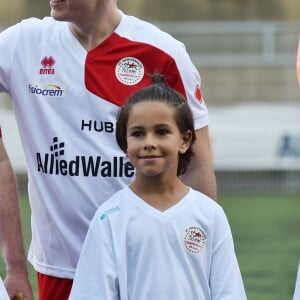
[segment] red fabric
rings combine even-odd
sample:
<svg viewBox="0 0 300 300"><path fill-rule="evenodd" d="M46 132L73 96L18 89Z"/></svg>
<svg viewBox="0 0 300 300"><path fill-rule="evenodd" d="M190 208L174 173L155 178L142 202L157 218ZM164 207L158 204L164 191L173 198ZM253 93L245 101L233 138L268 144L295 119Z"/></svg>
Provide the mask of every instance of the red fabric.
<svg viewBox="0 0 300 300"><path fill-rule="evenodd" d="M2 137L2 133L1 128L0 126L0 139Z"/></svg>
<svg viewBox="0 0 300 300"><path fill-rule="evenodd" d="M87 89L94 94L119 106L123 104L127 97L141 88L151 84L151 79L149 75L158 74L165 75L165 83L179 92L186 98L185 89L176 64L175 60L166 53L155 47L148 44L137 42L133 42L114 33L97 47L88 52L85 64L85 81ZM116 72L125 80L128 80L127 84L120 81L117 77ZM131 84L135 79L138 81L134 84ZM124 65L118 65L123 61ZM144 75L141 74L143 68ZM133 60L137 59L140 63ZM126 58L129 61L125 63Z"/></svg>
<svg viewBox="0 0 300 300"><path fill-rule="evenodd" d="M300 87L300 37L299 39L298 45L297 58L297 67L296 65L297 71L297 73L298 83Z"/></svg>
<svg viewBox="0 0 300 300"><path fill-rule="evenodd" d="M53 277L39 273L37 274L38 286L39 300L68 300L70 293L73 281L72 279L68 279Z"/></svg>

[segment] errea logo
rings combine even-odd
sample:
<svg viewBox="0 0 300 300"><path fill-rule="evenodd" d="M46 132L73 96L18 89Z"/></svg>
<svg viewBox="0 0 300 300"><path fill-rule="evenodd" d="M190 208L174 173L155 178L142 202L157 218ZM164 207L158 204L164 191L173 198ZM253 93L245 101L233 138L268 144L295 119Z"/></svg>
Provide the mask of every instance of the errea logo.
<svg viewBox="0 0 300 300"><path fill-rule="evenodd" d="M51 56L45 56L41 61L42 67L44 67L40 69L40 74L43 75L54 75L55 73L55 68L54 70L53 66L55 63L55 59Z"/></svg>

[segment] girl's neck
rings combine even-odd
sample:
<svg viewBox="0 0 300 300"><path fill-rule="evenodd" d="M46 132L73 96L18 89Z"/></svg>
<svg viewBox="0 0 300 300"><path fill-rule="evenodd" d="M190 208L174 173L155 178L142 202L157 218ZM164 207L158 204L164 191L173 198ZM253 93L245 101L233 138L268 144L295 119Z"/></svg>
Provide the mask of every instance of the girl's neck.
<svg viewBox="0 0 300 300"><path fill-rule="evenodd" d="M172 181L167 180L163 181L157 181L150 177L141 179L137 177L134 181L130 186L133 192L136 194L147 203L160 211L164 211L178 203L188 192L188 187L183 184L178 178Z"/></svg>

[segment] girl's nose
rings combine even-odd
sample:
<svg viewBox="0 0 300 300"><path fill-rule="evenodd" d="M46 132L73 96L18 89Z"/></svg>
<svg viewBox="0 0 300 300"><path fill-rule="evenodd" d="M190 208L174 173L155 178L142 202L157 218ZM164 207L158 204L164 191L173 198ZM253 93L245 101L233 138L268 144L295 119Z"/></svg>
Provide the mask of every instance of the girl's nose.
<svg viewBox="0 0 300 300"><path fill-rule="evenodd" d="M156 147L153 145L148 143L148 145L147 143L144 147L144 149L148 151L153 149Z"/></svg>
<svg viewBox="0 0 300 300"><path fill-rule="evenodd" d="M151 150L155 148L155 142L153 136L147 135L145 142L144 149L149 151L150 150Z"/></svg>

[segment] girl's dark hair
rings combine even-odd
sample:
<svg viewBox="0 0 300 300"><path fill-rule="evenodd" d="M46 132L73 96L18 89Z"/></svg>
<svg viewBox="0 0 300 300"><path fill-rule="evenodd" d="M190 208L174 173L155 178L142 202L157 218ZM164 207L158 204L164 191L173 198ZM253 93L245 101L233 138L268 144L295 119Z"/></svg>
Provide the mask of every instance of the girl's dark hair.
<svg viewBox="0 0 300 300"><path fill-rule="evenodd" d="M196 138L194 128L194 122L192 113L187 103L182 95L173 89L164 84L164 76L157 74L152 76L153 84L147 87L141 89L130 96L119 112L116 124L116 139L120 148L126 153L127 149L127 126L130 112L132 107L136 104L145 101L155 101L168 104L175 109L175 120L180 132L185 135L189 130L192 136L191 145L195 142ZM184 154L180 154L178 165L177 175L181 175L185 173L187 167L190 162L193 155L192 147L189 148Z"/></svg>

